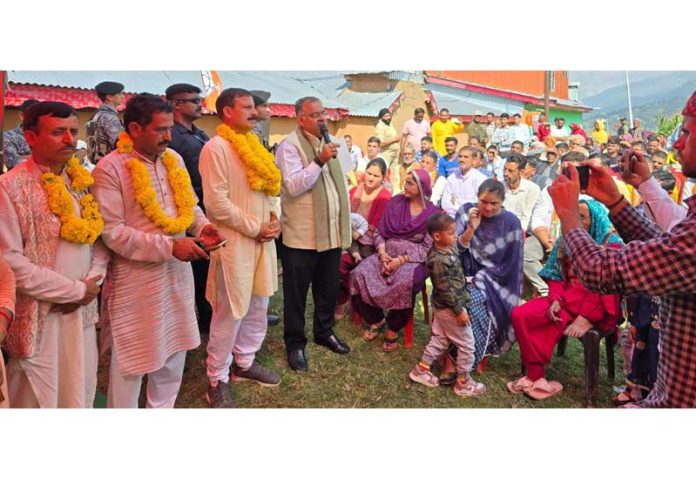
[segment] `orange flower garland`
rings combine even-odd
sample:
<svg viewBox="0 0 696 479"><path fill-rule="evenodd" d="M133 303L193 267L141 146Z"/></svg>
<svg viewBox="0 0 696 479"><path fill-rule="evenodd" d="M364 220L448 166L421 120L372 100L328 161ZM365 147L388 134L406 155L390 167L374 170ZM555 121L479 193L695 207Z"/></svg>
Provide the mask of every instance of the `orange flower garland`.
<svg viewBox="0 0 696 479"><path fill-rule="evenodd" d="M249 186L252 190L265 192L269 196L276 196L280 193L281 179L281 175L280 171L275 164L274 156L265 149L256 135L251 132L243 134L237 133L227 125L221 124L216 131L219 136L230 142L233 148L240 158L247 170L247 178Z"/></svg>
<svg viewBox="0 0 696 479"><path fill-rule="evenodd" d="M134 157L126 161L126 165L130 173L131 179L137 202L141 206L143 213L167 234L178 234L187 230L194 221L194 208L197 203L187 171L179 166L177 158L166 150L162 160L166 170L169 183L172 189L178 212L176 219L168 216L163 210L159 202L147 167L138 159ZM119 153L128 153L133 152L133 143L128 134L124 132L120 134L117 146Z"/></svg>

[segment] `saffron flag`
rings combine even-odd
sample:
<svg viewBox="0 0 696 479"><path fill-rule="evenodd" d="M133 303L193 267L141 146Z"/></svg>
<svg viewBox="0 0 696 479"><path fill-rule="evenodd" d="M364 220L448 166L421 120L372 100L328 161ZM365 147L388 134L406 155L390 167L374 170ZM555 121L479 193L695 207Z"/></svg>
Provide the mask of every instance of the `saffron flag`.
<svg viewBox="0 0 696 479"><path fill-rule="evenodd" d="M222 82L217 71L212 70L210 71L201 71L204 97L204 105L207 110L217 114L215 105L216 101L223 89Z"/></svg>

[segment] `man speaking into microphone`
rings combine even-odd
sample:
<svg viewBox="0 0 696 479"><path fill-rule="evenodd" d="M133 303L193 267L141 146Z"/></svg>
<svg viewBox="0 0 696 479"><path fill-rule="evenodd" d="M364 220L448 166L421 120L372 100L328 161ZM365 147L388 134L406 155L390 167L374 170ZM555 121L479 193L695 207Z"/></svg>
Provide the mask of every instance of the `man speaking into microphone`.
<svg viewBox="0 0 696 479"><path fill-rule="evenodd" d="M296 371L308 371L305 353L306 339L304 331L307 294L311 283L314 304L313 329L314 342L340 354L347 354L351 349L333 333L335 306L339 289L339 266L341 250L350 246L351 241L349 201L342 169L339 161L336 157L339 145L332 141L326 128L326 113L320 100L314 97L303 97L294 104L298 126L280 144L276 152L276 163L282 173L281 196L281 229L284 248L281 258L283 271L284 315L284 340L290 368Z"/></svg>

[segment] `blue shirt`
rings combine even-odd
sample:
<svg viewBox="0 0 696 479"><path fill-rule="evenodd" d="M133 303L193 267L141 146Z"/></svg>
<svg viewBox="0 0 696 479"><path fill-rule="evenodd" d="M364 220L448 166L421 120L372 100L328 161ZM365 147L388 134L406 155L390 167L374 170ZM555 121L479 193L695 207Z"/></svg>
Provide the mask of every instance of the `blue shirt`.
<svg viewBox="0 0 696 479"><path fill-rule="evenodd" d="M459 160L457 155L455 155L454 160L450 161L445 157L441 157L438 162L438 176L448 177L452 173L459 170Z"/></svg>

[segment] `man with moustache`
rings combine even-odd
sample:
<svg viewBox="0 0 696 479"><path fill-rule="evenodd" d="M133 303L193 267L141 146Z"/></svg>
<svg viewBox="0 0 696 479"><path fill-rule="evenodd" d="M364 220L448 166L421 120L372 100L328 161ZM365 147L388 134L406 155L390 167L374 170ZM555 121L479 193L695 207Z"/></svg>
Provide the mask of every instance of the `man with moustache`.
<svg viewBox="0 0 696 479"><path fill-rule="evenodd" d="M208 222L200 208L182 158L168 147L174 122L171 103L156 95L144 93L130 98L124 113L126 129L119 139L117 149L102 159L94 170L96 196L102 210L105 225L102 238L113 253L108 279L109 291L102 300L102 313L110 322L113 342L107 402L108 407L137 408L143 376L147 375L147 408L170 408L174 406L183 375L186 351L198 347L200 342L194 307L195 291L192 270L188 262L209 257L200 245L216 245L222 240L216 228Z"/></svg>
<svg viewBox="0 0 696 479"><path fill-rule="evenodd" d="M429 136L431 131L430 124L428 121L424 121L425 110L422 108L416 108L414 111L414 117L411 119L405 122L402 132L402 136L400 145L400 149L403 150L407 144L412 146L415 153L421 146L421 141L423 137Z"/></svg>
<svg viewBox="0 0 696 479"><path fill-rule="evenodd" d="M213 316L207 350L207 375L210 383L206 397L212 408L224 408L235 407L228 383L233 359L232 381L252 381L263 386L274 387L280 383L280 376L264 367L256 361L255 356L262 344L267 330L267 311L269 299L278 288L276 251L273 241L280 234L280 208L278 194L280 190L281 177L271 153L267 152L256 135L250 134L258 116L252 92L239 88L229 88L222 92L216 102L217 115L224 123L217 128L217 134L201 151L200 166L208 217L228 241L225 246L211 253L210 279L207 294L213 305ZM251 182L253 175L262 182Z"/></svg>
<svg viewBox="0 0 696 479"><path fill-rule="evenodd" d="M310 284L315 305L313 324L314 342L340 354L347 354L351 349L333 333L335 307L339 289L339 265L342 248L346 249L351 245L350 207L343 172L336 156L338 147L336 143L325 143L321 131L322 126L326 128L326 113L320 100L314 97L303 97L295 103L298 127L282 141L276 152L276 162L282 173L281 202L282 213L281 224L283 243L282 266L283 270L284 318L285 327L284 338L290 368L296 371L308 371L304 349L307 341L304 332L306 299Z"/></svg>
<svg viewBox="0 0 696 479"><path fill-rule="evenodd" d="M379 111L379 119L374 132L374 136L380 140L380 156L386 161L389 168L391 184L394 192L400 191L399 164L399 142L401 138L398 134L396 128L391 124L392 118L391 112L388 109L384 108Z"/></svg>
<svg viewBox="0 0 696 479"><path fill-rule="evenodd" d="M206 133L194 124L202 115L202 106L201 89L194 85L181 83L172 85L165 90L165 98L172 104L174 120L174 124L171 130L171 140L168 147L180 154L184 161L194 190L199 200L199 205L205 212L203 191L199 169L199 156L203 147L209 139ZM209 260L201 259L191 263L194 277L195 293L195 299L199 332L206 335L209 331L212 309L205 296L209 265Z"/></svg>
<svg viewBox="0 0 696 479"><path fill-rule="evenodd" d="M98 237L103 226L97 210L92 212L80 227L79 220L91 202L87 189L92 180L88 172L80 167L74 156L78 130L77 112L69 105L59 102L38 102L24 112L23 131L32 154L27 160L0 177L0 251L16 276L17 296L15 314L5 332L0 316L0 344L7 335L3 348L9 353L8 378L10 406L23 408L92 407L96 391L98 358L96 334L98 315L96 298L109 261L109 252ZM63 197L68 201L70 227L61 210L56 210L56 204L63 204Z"/></svg>

